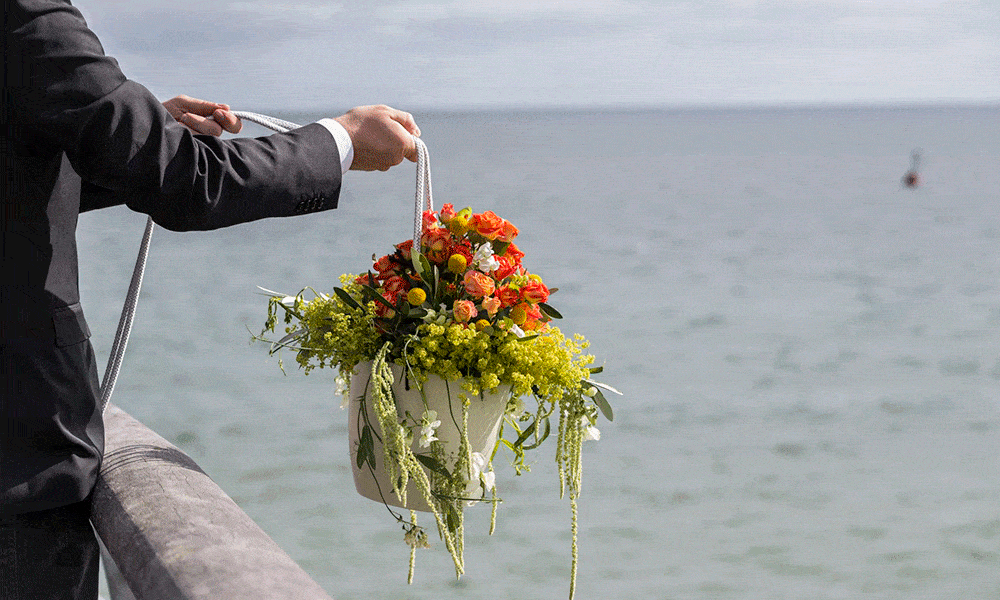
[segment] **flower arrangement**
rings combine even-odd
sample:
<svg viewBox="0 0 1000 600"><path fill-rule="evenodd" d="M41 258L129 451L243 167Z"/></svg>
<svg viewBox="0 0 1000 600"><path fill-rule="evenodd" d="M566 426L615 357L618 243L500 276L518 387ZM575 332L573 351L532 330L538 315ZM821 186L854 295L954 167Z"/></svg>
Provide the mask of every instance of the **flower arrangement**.
<svg viewBox="0 0 1000 600"><path fill-rule="evenodd" d="M285 320L284 337L272 344L271 353L290 347L306 374L315 368L337 368L341 392L358 407L356 448L352 448L357 468L373 471L380 462L388 471L392 500L379 491L383 503L409 507L406 489L419 493L418 504L434 514L439 534L453 558L457 577L464 572L462 507L479 502L492 503L491 534L495 525L498 496L493 463L501 446L509 451L516 474L528 471L524 453L542 444L556 429L556 453L561 497L568 492L572 518L572 560L570 598L574 596L577 565L577 504L582 482L582 441L599 439L598 415L612 421L614 414L602 390L619 392L591 378L603 368L593 367L594 357L583 352L589 345L582 335L566 336L552 322L562 316L548 302L553 290L521 264L525 254L514 244L519 229L491 211L475 214L468 207L458 211L446 203L439 212L425 210L418 249L412 239L396 245L394 252L373 260L371 268L363 275L343 275L331 294L317 293L308 301L302 292L293 297L270 292L267 322L259 339L278 328L279 315ZM469 440L469 417L489 396L501 398L493 434L484 449L475 450ZM411 549L409 578L412 582L415 549L428 546L427 535L411 509L409 521L391 509ZM429 381L444 380L448 403L436 410L430 407ZM403 409L400 400L410 387L418 391L418 408ZM449 440L440 439L443 419L452 429ZM458 401L451 405L453 389Z"/></svg>

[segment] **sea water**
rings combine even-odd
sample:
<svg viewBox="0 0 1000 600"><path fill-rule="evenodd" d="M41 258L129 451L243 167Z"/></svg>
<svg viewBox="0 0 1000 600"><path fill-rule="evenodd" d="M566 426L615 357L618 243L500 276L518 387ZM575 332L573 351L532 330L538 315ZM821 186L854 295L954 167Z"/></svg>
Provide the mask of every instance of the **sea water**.
<svg viewBox="0 0 1000 600"><path fill-rule="evenodd" d="M770 108L766 109L416 114L431 154L435 202L495 211L518 225L526 266L559 290L550 300L564 315L563 330L587 335L605 380L626 394L614 402L616 420L600 423L601 441L586 443L577 598L719 599L996 598L1000 596L1000 113L997 107ZM354 493L348 460L346 420L330 371L303 376L286 352L284 375L264 344L250 342L267 313L257 286L292 294L306 286L329 292L341 273L360 271L411 234L414 168L406 164L386 173L348 174L337 210L304 217L264 221L209 233L155 233L134 331L113 401L184 450L332 596L342 599L559 599L568 595L570 504L560 498L551 448L536 453L530 474L515 478L500 455L495 463L503 503L491 538L487 506L467 510L466 573L458 582L442 542L418 554L415 583L407 586L403 534L385 508ZM107 355L145 218L123 208L83 215L79 230L83 300L99 356ZM923 185L910 190L899 183L919 147ZM277 115L304 123L324 115Z"/></svg>

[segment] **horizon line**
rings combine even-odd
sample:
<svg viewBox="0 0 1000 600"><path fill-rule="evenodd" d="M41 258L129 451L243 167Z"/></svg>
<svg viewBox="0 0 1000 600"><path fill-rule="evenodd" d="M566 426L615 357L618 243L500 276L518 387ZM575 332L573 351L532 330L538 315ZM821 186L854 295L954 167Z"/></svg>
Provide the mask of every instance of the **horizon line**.
<svg viewBox="0 0 1000 600"><path fill-rule="evenodd" d="M902 100L827 101L749 102L715 103L605 103L586 104L532 103L501 105L480 104L462 107L443 105L417 105L406 107L398 104L390 103L394 107L415 114L494 114L545 113L630 113L653 112L738 111L808 110L941 109L1000 109L1000 98L989 100L978 99ZM258 109L267 114L329 113L330 106L316 106L311 107ZM351 106L341 110L350 110Z"/></svg>

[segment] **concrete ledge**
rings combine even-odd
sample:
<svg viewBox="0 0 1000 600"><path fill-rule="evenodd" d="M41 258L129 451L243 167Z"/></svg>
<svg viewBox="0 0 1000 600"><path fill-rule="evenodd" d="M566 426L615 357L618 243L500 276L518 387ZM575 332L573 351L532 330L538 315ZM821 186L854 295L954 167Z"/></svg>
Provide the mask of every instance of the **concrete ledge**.
<svg viewBox="0 0 1000 600"><path fill-rule="evenodd" d="M106 437L105 459L93 496L92 522L137 600L228 600L246 598L277 600L332 600L277 544L216 485L191 458L113 404L105 413Z"/></svg>

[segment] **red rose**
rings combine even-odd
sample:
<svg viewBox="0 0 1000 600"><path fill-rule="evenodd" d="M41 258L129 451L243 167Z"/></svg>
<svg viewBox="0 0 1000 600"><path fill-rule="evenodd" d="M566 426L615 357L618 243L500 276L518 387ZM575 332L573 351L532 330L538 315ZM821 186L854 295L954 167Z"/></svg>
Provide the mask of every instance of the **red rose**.
<svg viewBox="0 0 1000 600"><path fill-rule="evenodd" d="M382 288L385 296L389 299L391 304L396 304L400 296L404 295L409 291L410 287L408 283L402 276L394 275L387 279L384 283Z"/></svg>
<svg viewBox="0 0 1000 600"><path fill-rule="evenodd" d="M520 301L520 294L518 290L507 286L501 286L497 292L497 297L501 302L502 306L509 307L514 305Z"/></svg>
<svg viewBox="0 0 1000 600"><path fill-rule="evenodd" d="M386 255L376 261L373 266L375 270L379 273L379 279L383 279L388 276L393 274L396 269L396 264L390 256Z"/></svg>
<svg viewBox="0 0 1000 600"><path fill-rule="evenodd" d="M514 273L517 268L513 261L508 256L501 256L497 258L499 265L492 273L497 281L502 281Z"/></svg>
<svg viewBox="0 0 1000 600"><path fill-rule="evenodd" d="M534 304L547 301L549 294L548 288L540 280L531 279L526 284L521 287L520 292L521 298L527 302Z"/></svg>
<svg viewBox="0 0 1000 600"><path fill-rule="evenodd" d="M521 260L525 255L514 243L510 243L507 248L503 255L504 256L508 257L512 260L517 264L519 264Z"/></svg>
<svg viewBox="0 0 1000 600"><path fill-rule="evenodd" d="M397 249L401 254L404 260L409 261L411 260L411 255L413 243L412 239L400 243L395 245Z"/></svg>
<svg viewBox="0 0 1000 600"><path fill-rule="evenodd" d="M382 303L375 301L375 314L379 317L391 319L396 315L395 310L389 308ZM382 296L385 300L391 304L395 304L395 300L384 292Z"/></svg>
<svg viewBox="0 0 1000 600"><path fill-rule="evenodd" d="M422 215L422 226L424 230L426 230L437 225L437 218L434 212L429 210L425 210Z"/></svg>

